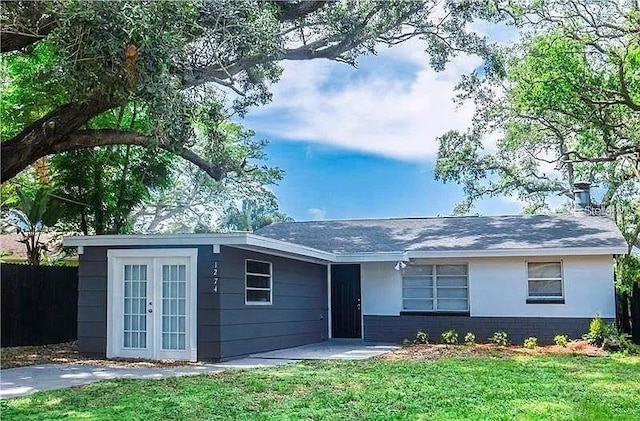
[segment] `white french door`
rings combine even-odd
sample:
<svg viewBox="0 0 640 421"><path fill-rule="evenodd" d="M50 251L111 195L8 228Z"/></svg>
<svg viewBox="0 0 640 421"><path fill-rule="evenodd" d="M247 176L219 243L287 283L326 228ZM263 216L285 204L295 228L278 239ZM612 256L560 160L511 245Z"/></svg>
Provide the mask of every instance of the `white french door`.
<svg viewBox="0 0 640 421"><path fill-rule="evenodd" d="M159 359L196 360L196 267L197 251L191 249L163 250L109 250L110 279L109 284L108 350L107 357L113 357Z"/></svg>

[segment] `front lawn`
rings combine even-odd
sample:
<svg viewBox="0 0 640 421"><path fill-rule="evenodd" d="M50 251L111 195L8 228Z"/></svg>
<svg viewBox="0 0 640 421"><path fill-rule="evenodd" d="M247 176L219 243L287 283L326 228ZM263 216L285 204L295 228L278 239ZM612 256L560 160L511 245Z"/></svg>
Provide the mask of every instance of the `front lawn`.
<svg viewBox="0 0 640 421"><path fill-rule="evenodd" d="M614 355L609 357L561 356L525 356L503 358L481 357L453 357L434 361L392 360L306 362L275 368L160 380L129 380L105 381L82 387L35 394L29 397L13 399L3 403L1 419L120 419L135 420L168 419L192 420L205 419L439 419L541 419L640 420L640 357Z"/></svg>

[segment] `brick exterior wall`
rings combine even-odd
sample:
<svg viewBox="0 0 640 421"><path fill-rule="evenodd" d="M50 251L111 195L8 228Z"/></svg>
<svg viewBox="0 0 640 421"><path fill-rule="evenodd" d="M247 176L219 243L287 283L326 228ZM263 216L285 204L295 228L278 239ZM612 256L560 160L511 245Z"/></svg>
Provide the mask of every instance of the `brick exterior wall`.
<svg viewBox="0 0 640 421"><path fill-rule="evenodd" d="M414 339L418 329L426 332L432 342L439 342L441 333L451 329L456 331L461 342L467 332L475 333L477 343L484 343L495 331L502 330L506 332L511 342L521 344L526 337L535 336L540 344L551 343L556 335L565 334L571 339L577 339L587 332L590 318L507 317L482 317L434 315L418 315L405 314L398 316L364 316L364 341L381 342L401 342L405 339Z"/></svg>

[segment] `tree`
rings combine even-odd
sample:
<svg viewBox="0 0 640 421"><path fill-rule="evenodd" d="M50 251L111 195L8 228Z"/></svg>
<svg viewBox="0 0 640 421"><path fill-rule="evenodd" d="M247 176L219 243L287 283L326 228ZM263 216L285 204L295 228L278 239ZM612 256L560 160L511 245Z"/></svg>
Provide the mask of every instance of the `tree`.
<svg viewBox="0 0 640 421"><path fill-rule="evenodd" d="M223 229L231 231L249 231L251 232L268 225L280 222L293 222L294 219L279 211L278 205L275 196L270 192L265 191L263 197L257 200L250 200L246 199L237 204L226 209L221 225Z"/></svg>
<svg viewBox="0 0 640 421"><path fill-rule="evenodd" d="M19 208L14 208L10 210L5 218L5 222L15 229L22 239L20 240L26 247L28 263L38 267L45 251L47 251L47 245L42 239L42 235L46 228L54 225L57 221L59 213L58 208L59 202L49 194L48 189L42 188L37 191L32 198L19 189L17 191L20 203Z"/></svg>
<svg viewBox="0 0 640 421"><path fill-rule="evenodd" d="M197 230L210 232L219 231L222 214L234 204L243 200L260 201L268 192L276 207L275 198L264 187L275 183L283 177L283 171L278 168L254 164L266 160L264 149L267 142L253 139L254 133L244 129L239 124L226 122L219 123L216 119L206 117L198 126L201 137L214 136L221 139L218 143L229 145L223 149L230 152L224 160L246 161L254 163L252 171L228 173L222 181L213 180L196 167L185 161L175 163L171 177L172 181L169 186L151 190L150 195L133 213L130 218L134 230L142 232L193 232ZM213 161L216 150L206 150L203 142L195 146L200 154L207 159Z"/></svg>
<svg viewBox="0 0 640 421"><path fill-rule="evenodd" d="M212 98L219 104L225 103L225 92L233 92L235 111L242 113L248 106L267 102L271 98L267 86L277 80L281 70L277 63L283 60L308 60L322 58L354 64L359 55L373 53L378 43L393 45L415 37L423 39L434 68L441 69L451 56L464 51L489 56L484 41L475 34L466 32L466 25L475 17L491 18L489 10L474 2L398 1L262 1L258 0L154 2L91 2L54 0L38 2L4 1L1 13L1 49L6 67L3 86L2 121L10 121L9 116L20 115L19 123L2 128L2 180L6 181L43 156L74 150L111 145L132 145L162 149L190 161L216 180L245 168L231 168L226 161L206 161L192 149L194 134L190 121L195 107ZM143 103L147 109L149 126L143 129L103 128L92 124L97 116L133 102Z"/></svg>
<svg viewBox="0 0 640 421"><path fill-rule="evenodd" d="M527 212L549 210L551 196L572 197L573 182L590 181L602 197L600 204L612 211L629 245L629 254L618 261L619 272L626 272L624 279L638 281L640 273L631 276L622 266L631 261L631 248L639 244L640 224L640 35L640 13L636 2L624 7L622 3L607 1L558 0L546 2L522 3L502 9L523 31L523 42L501 51L502 65L476 72L463 80L460 87L460 101L471 100L477 105L473 126L465 132L454 131L444 134L439 140L436 177L446 182L456 182L463 186L467 198L455 211L467 212L478 198L501 195L516 196L528 205ZM497 138L496 146L486 147L488 138Z"/></svg>
<svg viewBox="0 0 640 421"><path fill-rule="evenodd" d="M148 198L152 189L170 184L170 164L173 160L172 155L148 148L115 145L105 147L67 152L51 158L51 164L57 195L66 199L61 208L61 221L67 230L80 231L85 234L119 234L131 232L132 228L129 223L129 215L135 207Z"/></svg>

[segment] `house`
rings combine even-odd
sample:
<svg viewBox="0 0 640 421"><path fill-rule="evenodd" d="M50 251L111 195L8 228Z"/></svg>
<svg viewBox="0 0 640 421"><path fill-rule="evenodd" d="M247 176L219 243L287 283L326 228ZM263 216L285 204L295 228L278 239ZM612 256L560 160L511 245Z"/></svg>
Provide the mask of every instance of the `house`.
<svg viewBox="0 0 640 421"><path fill-rule="evenodd" d="M587 329L590 319L599 314L604 319L615 318L613 256L626 252L626 243L614 223L606 217L562 215L376 219L281 223L263 228L254 233L89 236L65 238L65 245L79 247L78 347L83 354L112 357L222 361L247 354L317 342L331 338L362 338L367 341L398 341L414 337L419 328L437 339L444 330L454 329L462 335L472 331L480 341L501 329L516 343L528 336L537 336L540 342L549 342L557 333L579 338Z"/></svg>

